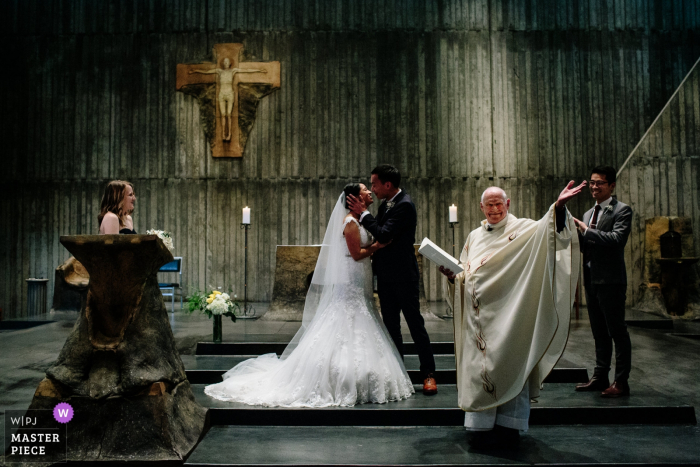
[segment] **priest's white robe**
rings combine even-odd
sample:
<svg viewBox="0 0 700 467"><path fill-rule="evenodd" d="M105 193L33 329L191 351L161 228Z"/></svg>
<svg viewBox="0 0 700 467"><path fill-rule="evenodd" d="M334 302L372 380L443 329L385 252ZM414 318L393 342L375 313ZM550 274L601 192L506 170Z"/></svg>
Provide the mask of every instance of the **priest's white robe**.
<svg viewBox="0 0 700 467"><path fill-rule="evenodd" d="M470 233L460 256L460 261L464 269L448 287L448 301L454 310L454 330L459 406L467 412L477 412L503 405L519 395L527 382L530 398L538 397L541 383L551 371L563 352L568 338L570 316L574 300L579 268L579 245L572 216L565 210L565 228L557 234L555 206L552 205L546 215L538 221L517 218L510 214L489 232L485 219L480 227Z"/></svg>

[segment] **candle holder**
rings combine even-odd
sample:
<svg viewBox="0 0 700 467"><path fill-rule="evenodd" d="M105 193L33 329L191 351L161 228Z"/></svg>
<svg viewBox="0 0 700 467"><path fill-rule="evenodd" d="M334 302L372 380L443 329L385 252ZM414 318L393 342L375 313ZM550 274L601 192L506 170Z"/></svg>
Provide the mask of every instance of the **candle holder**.
<svg viewBox="0 0 700 467"><path fill-rule="evenodd" d="M460 222L450 222L450 227L452 230L452 256L455 257L455 225L459 223Z"/></svg>
<svg viewBox="0 0 700 467"><path fill-rule="evenodd" d="M241 229L245 231L245 245L244 268L244 293L243 308L243 312L242 316L238 316L237 319L257 319L256 312L253 306L248 306L247 295L247 269L248 247L248 232L251 228L251 224L241 223Z"/></svg>
<svg viewBox="0 0 700 467"><path fill-rule="evenodd" d="M460 222L450 222L450 228L452 231L452 255L454 258L456 253L455 246L455 225L459 223ZM445 318L453 318L453 310L448 306L445 311L446 314L442 317Z"/></svg>

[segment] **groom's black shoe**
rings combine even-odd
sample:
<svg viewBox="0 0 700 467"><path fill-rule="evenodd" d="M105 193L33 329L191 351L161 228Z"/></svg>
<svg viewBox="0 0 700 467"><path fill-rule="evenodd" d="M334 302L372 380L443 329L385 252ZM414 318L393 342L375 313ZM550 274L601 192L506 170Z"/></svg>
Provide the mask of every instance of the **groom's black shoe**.
<svg viewBox="0 0 700 467"><path fill-rule="evenodd" d="M435 395L438 391L436 382L433 373L429 373L424 381L423 388L423 395Z"/></svg>

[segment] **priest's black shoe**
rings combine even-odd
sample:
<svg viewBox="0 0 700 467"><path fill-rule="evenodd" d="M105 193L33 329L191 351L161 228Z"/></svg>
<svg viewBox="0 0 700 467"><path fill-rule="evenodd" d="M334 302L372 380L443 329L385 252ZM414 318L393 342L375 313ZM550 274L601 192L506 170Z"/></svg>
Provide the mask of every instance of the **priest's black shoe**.
<svg viewBox="0 0 700 467"><path fill-rule="evenodd" d="M468 444L472 447L479 450L501 450L499 449L509 450L516 449L520 442L520 435L519 430L505 427L499 425L495 425L493 430L478 432L471 432L469 437Z"/></svg>
<svg viewBox="0 0 700 467"><path fill-rule="evenodd" d="M604 378L598 377L594 375L587 383L578 384L575 388L575 391L579 392L594 391L603 391L607 389L610 385L608 378Z"/></svg>
<svg viewBox="0 0 700 467"><path fill-rule="evenodd" d="M615 381L610 387L606 389L601 393L601 397L609 398L613 398L625 396L630 396L630 389L629 384L625 381Z"/></svg>

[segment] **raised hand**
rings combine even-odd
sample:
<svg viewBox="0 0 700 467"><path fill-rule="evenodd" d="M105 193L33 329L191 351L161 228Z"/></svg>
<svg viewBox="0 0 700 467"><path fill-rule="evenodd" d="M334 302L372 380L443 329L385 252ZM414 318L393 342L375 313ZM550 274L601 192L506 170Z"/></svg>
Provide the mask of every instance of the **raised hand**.
<svg viewBox="0 0 700 467"><path fill-rule="evenodd" d="M366 206L363 200L352 195L347 195L347 203L351 211L358 215L360 215L366 210Z"/></svg>
<svg viewBox="0 0 700 467"><path fill-rule="evenodd" d="M588 183L584 180L579 186L573 187L576 182L572 179L562 191L559 196L556 202L556 209L562 209L568 201L580 193L587 184Z"/></svg>

